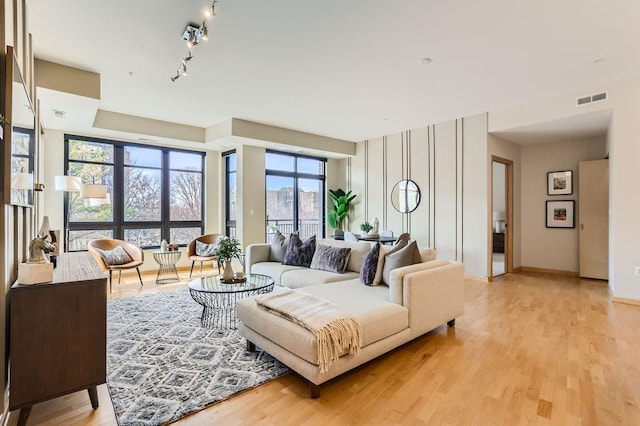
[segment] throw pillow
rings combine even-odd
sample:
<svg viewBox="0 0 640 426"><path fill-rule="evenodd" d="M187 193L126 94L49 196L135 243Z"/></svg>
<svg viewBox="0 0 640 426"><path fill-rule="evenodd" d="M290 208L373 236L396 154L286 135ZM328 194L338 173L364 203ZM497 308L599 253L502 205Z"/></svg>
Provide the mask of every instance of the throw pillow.
<svg viewBox="0 0 640 426"><path fill-rule="evenodd" d="M385 259L383 273L383 282L388 285L390 281L390 274L393 269L395 269L421 262L421 258L419 252L416 241L413 242L399 250L387 255Z"/></svg>
<svg viewBox="0 0 640 426"><path fill-rule="evenodd" d="M213 243L209 244L196 240L196 249L195 251L196 255L204 257L211 257L217 255L218 247L218 243Z"/></svg>
<svg viewBox="0 0 640 426"><path fill-rule="evenodd" d="M276 230L270 242L270 248L269 261L273 261L283 263L287 248L288 241L280 231Z"/></svg>
<svg viewBox="0 0 640 426"><path fill-rule="evenodd" d="M345 272L352 248L347 248L333 247L325 245L318 245L313 256L310 266L311 269L315 269L342 274Z"/></svg>
<svg viewBox="0 0 640 426"><path fill-rule="evenodd" d="M288 265L309 267L315 252L316 244L316 235L312 236L303 243L298 235L299 234L292 233L289 238L289 242L287 246L287 250L285 255L283 264Z"/></svg>
<svg viewBox="0 0 640 426"><path fill-rule="evenodd" d="M133 260L123 247L118 246L113 249L107 250L96 249L101 256L104 261L108 266L117 265L121 265L129 263L133 261Z"/></svg>
<svg viewBox="0 0 640 426"><path fill-rule="evenodd" d="M373 285L376 274L381 247L381 244L378 242L373 246L369 252L365 257L361 268L360 275L360 279L365 285L369 286Z"/></svg>
<svg viewBox="0 0 640 426"><path fill-rule="evenodd" d="M382 284L383 280L383 273L385 260L386 256L395 252L407 246L407 241L401 240L391 248L387 249L382 245L380 249L378 262L375 276L372 285L375 286Z"/></svg>

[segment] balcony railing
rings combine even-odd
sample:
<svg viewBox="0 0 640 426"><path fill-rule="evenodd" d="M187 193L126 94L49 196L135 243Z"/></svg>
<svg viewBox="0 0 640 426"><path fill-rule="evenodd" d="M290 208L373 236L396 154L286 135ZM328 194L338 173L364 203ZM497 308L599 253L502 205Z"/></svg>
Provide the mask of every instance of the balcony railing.
<svg viewBox="0 0 640 426"><path fill-rule="evenodd" d="M299 231L301 239L305 239L315 235L318 239L323 237L323 224L317 219L312 219L298 220L297 227L293 220L289 219L270 219L266 221L267 235L272 234L277 228L283 235L287 236L298 229Z"/></svg>

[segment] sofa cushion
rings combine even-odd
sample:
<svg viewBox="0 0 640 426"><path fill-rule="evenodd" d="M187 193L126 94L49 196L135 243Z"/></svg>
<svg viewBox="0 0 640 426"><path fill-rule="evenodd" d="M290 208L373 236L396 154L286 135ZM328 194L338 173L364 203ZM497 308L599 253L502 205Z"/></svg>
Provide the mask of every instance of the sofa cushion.
<svg viewBox="0 0 640 426"><path fill-rule="evenodd" d="M309 267L315 252L316 244L316 236L314 235L303 242L301 240L297 234L294 233L290 235L286 253L282 264L289 265Z"/></svg>
<svg viewBox="0 0 640 426"><path fill-rule="evenodd" d="M373 284L377 269L379 256L380 254L381 245L378 241L372 248L365 258L362 265L360 273L360 279L363 284L370 286L374 285Z"/></svg>
<svg viewBox="0 0 640 426"><path fill-rule="evenodd" d="M347 248L333 247L321 244L319 244L316 249L311 262L310 268L320 270L342 274L345 272L348 260L350 256L351 248Z"/></svg>
<svg viewBox="0 0 640 426"><path fill-rule="evenodd" d="M270 277L274 279L274 285L281 285L281 278L284 273L289 271L298 270L308 271L308 269L303 267L298 266L284 265L278 262L259 262L252 265L250 272L252 273L265 275Z"/></svg>
<svg viewBox="0 0 640 426"><path fill-rule="evenodd" d="M399 250L387 255L385 258L383 273L383 282L388 285L390 281L389 275L392 270L402 267L418 263L421 263L421 258L416 241L411 242L411 243Z"/></svg>
<svg viewBox="0 0 640 426"><path fill-rule="evenodd" d="M372 285L375 286L379 285L383 283L383 273L385 261L386 256L399 250L406 246L408 242L401 240L396 244L389 248L382 246L380 249L377 267L375 276Z"/></svg>
<svg viewBox="0 0 640 426"><path fill-rule="evenodd" d="M287 248L288 240L280 231L276 230L274 234L271 239L270 246L269 261L274 261L278 262L283 263Z"/></svg>
<svg viewBox="0 0 640 426"><path fill-rule="evenodd" d="M420 253L422 262L426 262L431 261L436 259L436 252L434 249L430 248L421 248L419 249Z"/></svg>
<svg viewBox="0 0 640 426"><path fill-rule="evenodd" d="M280 285L285 287L294 288L306 287L316 285L343 281L359 277L357 273L348 271L343 274L313 269L303 268L284 272L280 278Z"/></svg>
<svg viewBox="0 0 640 426"><path fill-rule="evenodd" d="M307 287L299 290L324 298L350 312L357 317L362 328L363 347L376 342L408 328L408 311L405 307L388 302L388 290L384 287L368 287L361 284L358 278L344 282ZM237 305L238 315L244 325L250 328L296 355L318 366L316 339L311 332L282 318L257 307L252 297L239 301Z"/></svg>
<svg viewBox="0 0 640 426"><path fill-rule="evenodd" d="M350 256L348 261L346 270L359 273L365 256L369 253L372 245L368 242L347 242L342 240L326 239L318 240L318 244L328 245L334 247L346 247L351 248Z"/></svg>

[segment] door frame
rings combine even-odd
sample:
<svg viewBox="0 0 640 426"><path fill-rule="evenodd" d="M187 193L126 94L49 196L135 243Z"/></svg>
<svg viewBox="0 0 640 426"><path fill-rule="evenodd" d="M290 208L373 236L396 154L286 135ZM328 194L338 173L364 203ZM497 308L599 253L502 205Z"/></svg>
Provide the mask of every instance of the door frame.
<svg viewBox="0 0 640 426"><path fill-rule="evenodd" d="M494 178L493 171L493 163L496 162L505 165L505 230L505 274L513 271L513 178L513 168L514 162L508 159L492 155L491 157L490 186L490 208L489 212L492 216L493 208L493 182ZM493 280L493 220L489 220L488 234L489 248L488 259L489 281Z"/></svg>

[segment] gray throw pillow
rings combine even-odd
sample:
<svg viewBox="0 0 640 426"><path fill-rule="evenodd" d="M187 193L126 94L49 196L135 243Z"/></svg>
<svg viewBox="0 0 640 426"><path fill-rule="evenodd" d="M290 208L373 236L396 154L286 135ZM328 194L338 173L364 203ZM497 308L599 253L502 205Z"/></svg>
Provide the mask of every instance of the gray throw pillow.
<svg viewBox="0 0 640 426"><path fill-rule="evenodd" d="M395 244L392 248L388 249L381 247L379 253L378 263L375 276L372 285L375 286L379 285L383 283L383 272L385 260L386 256L395 252L407 246L408 243L404 240L402 240Z"/></svg>
<svg viewBox="0 0 640 426"><path fill-rule="evenodd" d="M386 255L384 264L383 275L383 282L388 285L390 281L391 270L421 262L415 260L420 258L420 256L416 241L413 242L401 249L392 253Z"/></svg>
<svg viewBox="0 0 640 426"><path fill-rule="evenodd" d="M316 235L312 236L303 243L297 234L294 233L290 235L286 253L284 259L283 264L288 265L309 267L315 252L316 244Z"/></svg>
<svg viewBox="0 0 640 426"><path fill-rule="evenodd" d="M322 245L318 245L313 256L310 267L312 269L322 270L342 274L345 272L352 248L345 248Z"/></svg>
<svg viewBox="0 0 640 426"><path fill-rule="evenodd" d="M133 260L123 247L118 246L113 249L109 250L96 249L101 256L105 263L109 266L126 264L132 262Z"/></svg>
<svg viewBox="0 0 640 426"><path fill-rule="evenodd" d="M288 241L280 231L276 230L270 242L270 248L269 261L283 263L287 248Z"/></svg>
<svg viewBox="0 0 640 426"><path fill-rule="evenodd" d="M196 249L195 251L196 255L204 257L211 257L217 255L218 247L218 243L213 243L209 244L196 240Z"/></svg>
<svg viewBox="0 0 640 426"><path fill-rule="evenodd" d="M369 252L365 257L360 271L360 279L365 285L369 286L373 285L377 269L380 252L381 244L378 242L373 246Z"/></svg>

